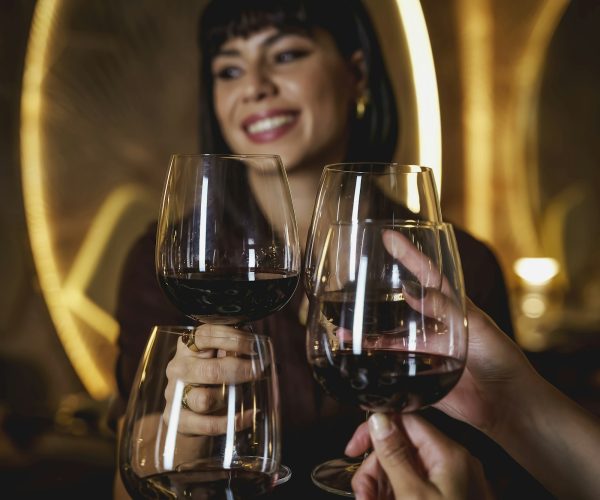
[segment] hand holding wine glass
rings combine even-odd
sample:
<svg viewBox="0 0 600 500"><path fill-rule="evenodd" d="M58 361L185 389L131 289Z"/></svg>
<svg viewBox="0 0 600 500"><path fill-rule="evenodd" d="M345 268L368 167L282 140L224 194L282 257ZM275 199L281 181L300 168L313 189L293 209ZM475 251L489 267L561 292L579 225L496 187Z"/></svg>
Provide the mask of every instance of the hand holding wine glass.
<svg viewBox="0 0 600 500"><path fill-rule="evenodd" d="M232 385L247 384L256 379L256 369L253 358L256 341L253 336L242 335L234 329L219 325L205 324L184 332L173 356L166 367L167 385L165 389L166 404L163 414L164 421L168 423L172 413L172 406L180 401L183 409L179 414L178 431L191 436L214 436L226 434L229 423L227 411L227 391L222 388ZM246 411L236 415L236 428L244 429L249 426L251 414ZM179 386L182 380L187 382L180 394Z"/></svg>
<svg viewBox="0 0 600 500"><path fill-rule="evenodd" d="M381 222L441 223L441 212L433 172L430 168L414 165L401 165L393 163L364 162L366 163L345 163L328 165L324 168L314 209L306 249L304 271L304 284L308 296L312 301L319 279L317 267L332 224L340 223ZM313 482L323 489L344 496L352 496L351 483L352 475L360 463L344 457L332 459L317 466L312 473ZM391 321L397 319L392 316L386 320Z"/></svg>
<svg viewBox="0 0 600 500"><path fill-rule="evenodd" d="M352 485L356 498L372 500L414 498L434 498L438 500L462 498L466 499L489 500L493 498L481 464L469 451L446 436L428 421L416 413L395 414L375 413L369 418L368 423L361 424L349 444L349 449L361 453L369 448L373 450L363 462L353 478ZM384 492L380 491L382 473L389 482Z"/></svg>
<svg viewBox="0 0 600 500"><path fill-rule="evenodd" d="M469 327L469 354L464 373L455 388L435 406L451 415L480 429L491 437L522 465L556 497L596 498L599 485L596 456L600 440L600 424L597 418L583 409L542 378L533 368L517 345L506 336L484 312L468 301L467 316ZM443 498L488 498L489 490L482 477L480 466L467 451L417 416L396 414L393 419L371 418L369 428L363 423L356 431L345 449L349 456L360 456L372 447L376 450L363 463L354 477L353 486L360 498L379 498L377 489L381 476L380 464L389 475L396 498L407 496L426 496L428 492ZM387 233L386 249L418 276L428 260L426 255L399 234ZM430 311L435 307L445 308L447 318L457 314L451 286L443 282L441 290L431 289L418 301L407 297L413 306ZM387 429L383 429L379 420L387 421Z"/></svg>
<svg viewBox="0 0 600 500"><path fill-rule="evenodd" d="M249 408L250 400L231 414L238 389L256 382L255 356L262 350L253 351L260 336L252 334L250 323L281 309L290 299L298 283L300 260L298 236L286 173L279 157L272 155L173 155L166 179L159 219L156 248L156 271L159 282L166 295L177 308L195 321L204 324L181 335L178 344L167 364L159 365L154 370L162 370L165 378L164 405L160 410L163 420L182 442L229 437L226 460L209 465L229 477L237 457L243 455L236 433L245 433L248 425L264 425L252 416L258 408ZM271 479L279 483L290 478L290 469L279 464L278 455L272 458L278 468L270 471ZM187 480L172 463L163 463L161 472L172 474L169 478L184 488ZM267 198L256 198L249 186L251 181L257 183L272 194ZM203 461L190 461L188 472L204 473L207 466ZM194 485L193 494L203 497L203 486ZM274 404L272 420L278 421L278 405ZM280 453L278 447L270 452ZM275 424L273 432L280 432Z"/></svg>
<svg viewBox="0 0 600 500"><path fill-rule="evenodd" d="M203 352L192 353L186 345L195 332L195 327L155 327L140 365L126 413L119 449L119 468L127 490L135 498L157 498L232 499L251 498L270 491L279 479L281 446L280 441L277 380L272 347L268 337L257 335L243 337L216 331L195 342L208 349L227 349L228 357L237 359L244 371L226 372L206 370L210 374L201 386L191 382L189 372L172 368L174 356L182 351L188 359ZM199 397L192 391L202 391L203 397Z"/></svg>
<svg viewBox="0 0 600 500"><path fill-rule="evenodd" d="M463 375L455 389L435 406L454 418L461 420L489 434L502 419L497 416L502 414L501 408L512 390L512 385L522 383L531 379L535 375L523 352L507 335L503 334L488 316L465 297L466 313L470 331L468 349L469 355ZM397 233L390 232L384 235L384 243L387 251L417 276L421 274L420 270L427 266L428 257L410 242ZM452 298L452 287L444 280L441 290L432 289L418 301L408 295L407 299L413 306L428 310L446 308L446 316L452 314L462 316L463 311L458 309Z"/></svg>
<svg viewBox="0 0 600 500"><path fill-rule="evenodd" d="M335 398L370 411L387 412L403 412L412 411L439 401L452 389L461 376L466 358L467 340L462 275L451 228L446 224L359 222L332 224L318 264L307 332L307 354L316 378L325 390ZM408 244L427 257L416 261L403 252L397 241Z"/></svg>

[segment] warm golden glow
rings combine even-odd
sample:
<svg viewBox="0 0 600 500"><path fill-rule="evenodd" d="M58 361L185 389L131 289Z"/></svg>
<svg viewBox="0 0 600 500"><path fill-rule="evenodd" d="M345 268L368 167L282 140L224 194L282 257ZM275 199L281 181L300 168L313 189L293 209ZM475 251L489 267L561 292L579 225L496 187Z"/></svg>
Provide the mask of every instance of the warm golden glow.
<svg viewBox="0 0 600 500"><path fill-rule="evenodd" d="M21 160L23 179L24 200L31 245L41 288L60 339L71 362L86 388L93 397L100 399L107 397L112 392L112 387L99 370L94 356L80 335L63 289L47 216L44 184L45 174L43 166L44 151L41 136L41 125L45 112L42 89L47 67L48 50L52 45L52 26L60 3L54 0L39 0L36 5L26 57L21 105Z"/></svg>
<svg viewBox="0 0 600 500"><path fill-rule="evenodd" d="M442 179L441 150L441 123L437 82L432 51L426 23L419 0L397 0L399 15L406 38L406 44L408 48L416 101L417 111L419 150L419 164L433 168L438 190L441 194Z"/></svg>
<svg viewBox="0 0 600 500"><path fill-rule="evenodd" d="M536 319L540 318L546 313L547 309L547 301L546 297L542 294L538 293L527 293L522 297L521 302L521 313L525 315L527 318Z"/></svg>
<svg viewBox="0 0 600 500"><path fill-rule="evenodd" d="M518 58L515 58L514 70L511 75L513 96L512 101L506 108L506 122L498 132L499 144L498 158L501 165L510 165L510 168L502 169L503 181L512 191L511 203L506 205L508 217L513 233L519 235L515 242L517 252L521 255L547 253L537 229L540 221L535 218L539 208L537 141L537 123L530 118L538 115L539 89L547 49L557 25L569 0L545 0L538 3L537 10L532 17L530 30Z"/></svg>
<svg viewBox="0 0 600 500"><path fill-rule="evenodd" d="M550 282L559 272L559 264L555 259L549 258L522 258L515 261L514 269L517 275L527 284L533 286L542 286Z"/></svg>
<svg viewBox="0 0 600 500"><path fill-rule="evenodd" d="M549 252L543 248L538 232L539 222L534 219L539 206L537 194L537 128L533 117L537 116L539 85L548 45L568 0L532 0L529 8L524 9L509 2L501 3L488 0L456 0L456 18L460 54L463 103L465 186L465 216L467 228L476 235L493 243L498 243L499 233L504 239L499 245L503 259L511 263L520 256ZM521 15L518 24L514 24L513 16ZM514 32L513 36L507 40L505 34ZM502 218L498 217L498 210L502 210Z"/></svg>
<svg viewBox="0 0 600 500"><path fill-rule="evenodd" d="M493 118L494 114L493 103L493 31L491 9L488 0L459 0L458 7L461 14L457 17L461 25L458 31L461 55L464 110L465 192L465 212L467 224L476 234L485 239L491 239L492 231L493 198L492 194L493 178Z"/></svg>
<svg viewBox="0 0 600 500"><path fill-rule="evenodd" d="M127 213L137 206L146 207L149 219L154 213L154 201L148 190L132 185L123 185L114 190L105 201L91 222L89 229L68 273L64 281L63 288L65 300L73 314L92 327L94 331L103 336L111 343L115 342L118 336L119 326L117 322L109 312L90 297L88 292L93 286L93 281L102 270L102 257L109 253L107 249L110 243L115 241L124 242L123 232L130 233L133 229L119 230L118 225L127 219Z"/></svg>

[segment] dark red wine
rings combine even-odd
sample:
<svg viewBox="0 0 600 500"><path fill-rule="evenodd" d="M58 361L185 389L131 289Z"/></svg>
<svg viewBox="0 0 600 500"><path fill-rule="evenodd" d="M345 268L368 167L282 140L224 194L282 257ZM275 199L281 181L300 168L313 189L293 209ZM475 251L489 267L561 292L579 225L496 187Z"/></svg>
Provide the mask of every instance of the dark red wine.
<svg viewBox="0 0 600 500"><path fill-rule="evenodd" d="M364 334L403 330L415 313L405 301L402 290L398 289L380 291L374 291L367 294L364 299L360 301L362 318L361 327ZM322 312L329 322L338 327L352 330L354 325L356 308L356 291L346 289L324 293L321 299L321 308Z"/></svg>
<svg viewBox="0 0 600 500"><path fill-rule="evenodd" d="M317 357L313 362L313 372L317 380L327 393L340 401L372 411L412 411L436 402L445 396L457 382L462 374L463 364L455 358L433 354L401 351L389 349L374 349L364 350L359 354L354 354L351 348L334 351L330 357L326 356Z"/></svg>
<svg viewBox="0 0 600 500"><path fill-rule="evenodd" d="M212 469L196 471L170 472L154 475L143 478L134 478L129 493L135 498L171 499L214 500L223 500L255 498L272 490L273 486L273 478L268 474L242 468L235 468L226 470L216 470Z"/></svg>
<svg viewBox="0 0 600 500"><path fill-rule="evenodd" d="M298 282L298 274L276 271L262 272L252 272L236 269L221 269L213 272L182 272L175 275L159 275L159 281L166 294L176 307L185 314L201 322L225 324L233 324L260 319L280 309L288 302L295 290Z"/></svg>

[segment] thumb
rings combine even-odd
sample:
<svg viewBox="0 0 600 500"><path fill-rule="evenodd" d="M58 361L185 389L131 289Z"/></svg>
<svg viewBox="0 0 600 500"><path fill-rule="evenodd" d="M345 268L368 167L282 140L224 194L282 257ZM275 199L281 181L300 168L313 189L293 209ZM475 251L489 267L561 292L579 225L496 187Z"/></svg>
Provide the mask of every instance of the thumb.
<svg viewBox="0 0 600 500"><path fill-rule="evenodd" d="M419 473L414 461L414 449L407 437L386 414L374 413L369 419L369 429L373 447L379 463L385 472L397 498L401 498L404 494L409 492L413 494L426 486Z"/></svg>

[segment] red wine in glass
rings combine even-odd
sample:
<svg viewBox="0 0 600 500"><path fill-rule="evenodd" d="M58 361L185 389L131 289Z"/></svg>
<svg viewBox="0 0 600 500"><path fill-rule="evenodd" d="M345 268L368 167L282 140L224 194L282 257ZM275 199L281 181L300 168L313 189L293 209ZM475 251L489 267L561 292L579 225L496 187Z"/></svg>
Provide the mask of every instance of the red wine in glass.
<svg viewBox="0 0 600 500"><path fill-rule="evenodd" d="M211 272L197 272L190 270L170 275L159 275L159 281L165 293L176 307L186 315L200 322L218 324L237 324L257 320L280 310L288 301L298 284L298 273L289 273L277 270L262 270L258 272L250 272L246 269L222 269Z"/></svg>
<svg viewBox="0 0 600 500"><path fill-rule="evenodd" d="M198 322L230 325L235 326L263 318L281 309L289 301L297 286L300 268L300 254L297 229L285 170L278 155L173 155L165 184L157 232L156 269L158 280L168 299L183 313ZM250 186L261 185L259 193Z"/></svg>
<svg viewBox="0 0 600 500"><path fill-rule="evenodd" d="M317 263L307 323L307 355L314 377L328 394L342 402L372 412L411 412L435 403L448 394L460 379L465 365L467 342L463 281L451 225L446 224L367 221L331 224ZM332 460L314 468L312 475L313 481L323 489L344 496L351 495L350 483L356 466L341 460Z"/></svg>

